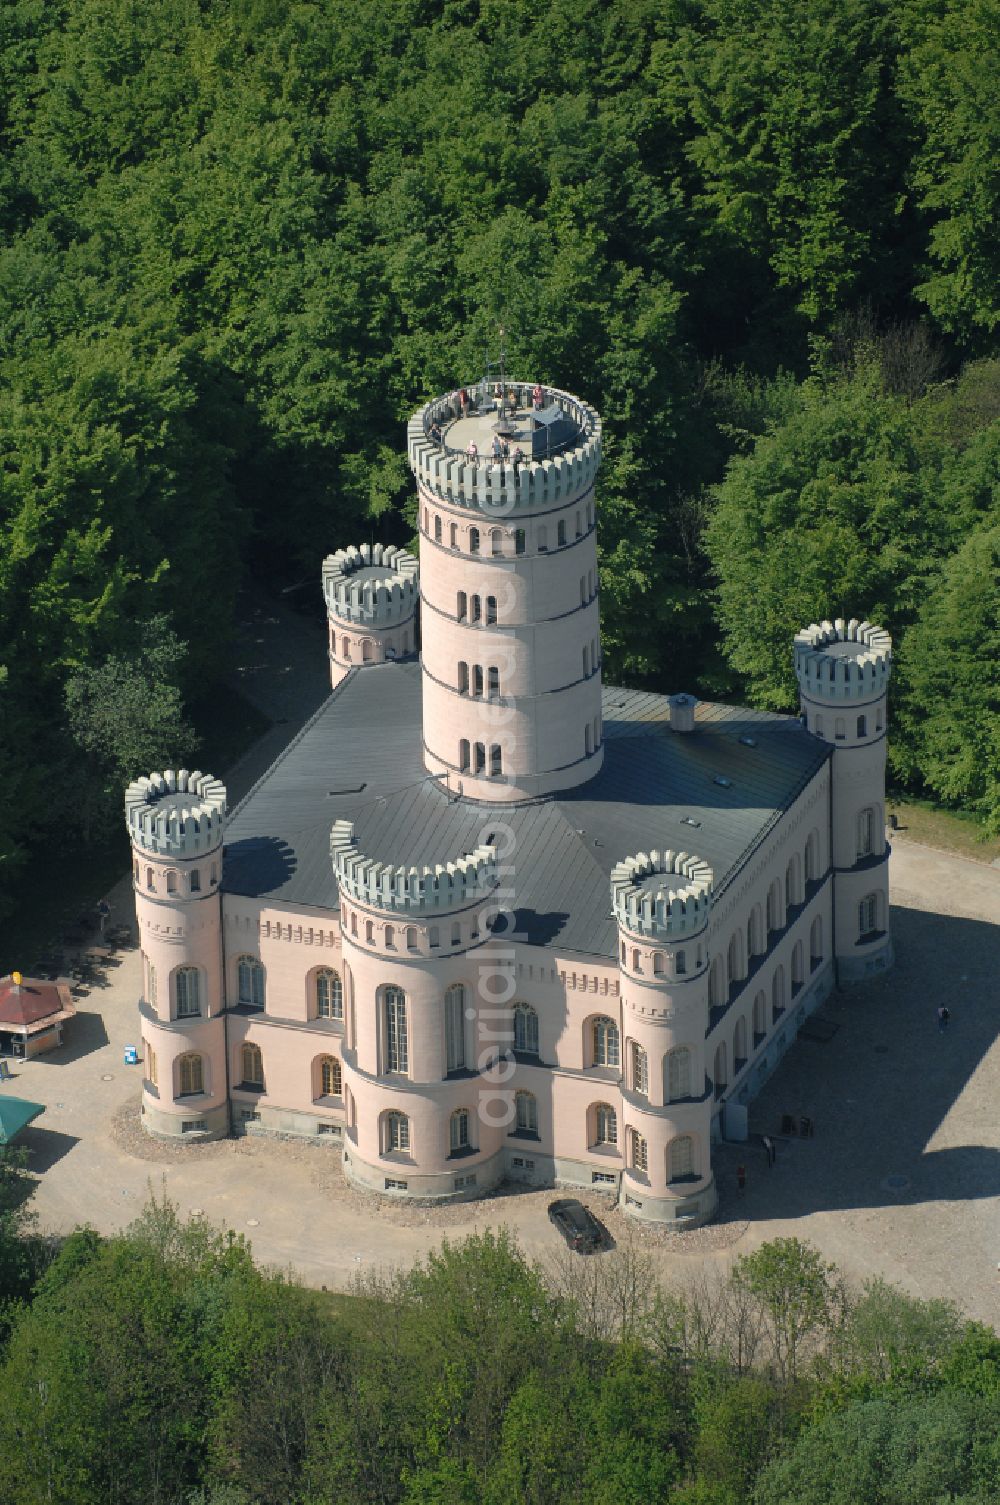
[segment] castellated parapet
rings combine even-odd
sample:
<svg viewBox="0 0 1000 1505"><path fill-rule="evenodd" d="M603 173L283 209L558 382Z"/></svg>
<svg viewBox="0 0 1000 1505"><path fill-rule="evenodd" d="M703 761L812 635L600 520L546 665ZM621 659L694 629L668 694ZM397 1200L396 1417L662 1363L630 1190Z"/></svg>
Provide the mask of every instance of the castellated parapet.
<svg viewBox="0 0 1000 1505"><path fill-rule="evenodd" d="M482 455L476 462L429 437L432 423L445 421L451 412L451 395L439 397L415 413L408 424L408 450L411 467L419 484L446 503L487 513L507 514L550 507L581 494L593 486L601 459L601 418L595 409L575 396L550 387L545 389L549 402L555 403L578 428L576 439L551 458L526 459L515 469L509 460L502 464ZM520 392L531 391L527 384L515 383Z"/></svg>
<svg viewBox="0 0 1000 1505"><path fill-rule="evenodd" d="M365 545L340 550L324 559L322 574L324 595L330 616L344 623L368 626L390 626L407 620L414 614L419 596L418 560L407 551L391 546Z"/></svg>
<svg viewBox="0 0 1000 1505"><path fill-rule="evenodd" d="M797 633L794 642L795 669L801 692L811 699L833 703L868 701L886 692L891 671L892 651L890 635L883 629L868 622L852 619L846 623L843 619L813 624Z"/></svg>
<svg viewBox="0 0 1000 1505"><path fill-rule="evenodd" d="M355 842L353 823L341 819L332 826L330 842L331 856L339 887L354 901L378 910L415 916L454 910L486 897L496 885L498 878L496 849L491 846L482 845L446 864L418 867L395 866L366 857Z"/></svg>
<svg viewBox="0 0 1000 1505"><path fill-rule="evenodd" d="M226 814L226 789L222 782L210 774L170 770L140 778L129 785L125 795L126 821L134 847L155 855L183 859L205 854L219 846L223 839Z"/></svg>
<svg viewBox="0 0 1000 1505"><path fill-rule="evenodd" d="M611 875L612 904L619 926L635 935L667 941L695 935L707 925L710 910L713 876L711 868L700 858L683 853L653 851L630 857L617 864Z"/></svg>

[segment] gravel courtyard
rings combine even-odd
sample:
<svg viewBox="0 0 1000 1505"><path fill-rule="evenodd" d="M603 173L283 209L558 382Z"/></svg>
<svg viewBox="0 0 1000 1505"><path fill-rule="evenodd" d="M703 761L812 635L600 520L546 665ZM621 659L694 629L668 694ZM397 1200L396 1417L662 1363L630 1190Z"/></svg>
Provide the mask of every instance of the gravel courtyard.
<svg viewBox="0 0 1000 1505"><path fill-rule="evenodd" d="M828 1044L799 1039L751 1110L751 1141L716 1150L721 1212L713 1228L675 1236L633 1230L616 1211L603 1214L615 1239L637 1238L669 1272L689 1272L693 1261L723 1262L769 1238L790 1232L810 1240L855 1279L880 1272L916 1294L953 1296L972 1315L1000 1326L1000 987L1000 870L899 840L891 862L897 968L887 978L827 1002L821 1013L837 1027ZM37 1182L33 1203L43 1229L62 1233L83 1222L110 1233L133 1219L151 1189L248 1235L261 1262L292 1267L306 1282L343 1287L360 1267L407 1264L448 1237L506 1223L532 1256L558 1247L546 1215L548 1192L518 1192L435 1212L364 1198L345 1186L335 1147L250 1140L181 1148L150 1143L137 1128L139 1069L123 1065L123 1047L138 1038L139 954L130 950L86 999L61 1051L15 1067L11 1091L46 1104L46 1114L25 1136ZM770 1171L756 1135L778 1131L785 1112L813 1117L814 1139L779 1138L776 1166ZM934 1010L943 998L952 1010L951 1028L939 1035ZM737 1193L735 1171L741 1160L748 1169L747 1191Z"/></svg>

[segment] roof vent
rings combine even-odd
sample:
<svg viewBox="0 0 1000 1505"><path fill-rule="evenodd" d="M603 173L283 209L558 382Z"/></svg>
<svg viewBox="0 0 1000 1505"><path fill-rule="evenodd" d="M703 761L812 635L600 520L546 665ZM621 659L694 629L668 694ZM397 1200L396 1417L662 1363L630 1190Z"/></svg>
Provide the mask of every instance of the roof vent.
<svg viewBox="0 0 1000 1505"><path fill-rule="evenodd" d="M694 730L696 698L692 696L681 693L669 696L670 727L675 732L686 733Z"/></svg>
<svg viewBox="0 0 1000 1505"><path fill-rule="evenodd" d="M732 784L732 780L724 775L719 774L714 776L713 782L717 785L724 788L729 788Z"/></svg>
<svg viewBox="0 0 1000 1505"><path fill-rule="evenodd" d="M747 747L757 747L757 738L748 734L744 734L738 737L738 740L740 744Z"/></svg>
<svg viewBox="0 0 1000 1505"><path fill-rule="evenodd" d="M693 827L700 827L701 822L688 815L686 815L680 818L680 823Z"/></svg>

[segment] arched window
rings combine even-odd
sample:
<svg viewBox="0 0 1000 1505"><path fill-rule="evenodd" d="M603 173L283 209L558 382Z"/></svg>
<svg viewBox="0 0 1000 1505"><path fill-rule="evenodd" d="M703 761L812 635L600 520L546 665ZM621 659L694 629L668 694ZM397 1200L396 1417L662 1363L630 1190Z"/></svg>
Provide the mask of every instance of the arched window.
<svg viewBox="0 0 1000 1505"><path fill-rule="evenodd" d="M469 689L469 668L466 662L460 661L458 665L458 690L460 694L467 694Z"/></svg>
<svg viewBox="0 0 1000 1505"><path fill-rule="evenodd" d="M592 1021L593 1066L617 1068L620 1064L620 1037L617 1023L608 1017L600 1016Z"/></svg>
<svg viewBox="0 0 1000 1505"><path fill-rule="evenodd" d="M785 1003L785 984L783 967L779 966L776 970L772 982L772 1022L776 1022L784 1011Z"/></svg>
<svg viewBox="0 0 1000 1505"><path fill-rule="evenodd" d="M857 826L857 858L861 859L872 855L875 848L875 810L871 807L866 807L859 812Z"/></svg>
<svg viewBox="0 0 1000 1505"><path fill-rule="evenodd" d="M824 733L824 724L822 715L817 714L814 719L814 734L821 737Z"/></svg>
<svg viewBox="0 0 1000 1505"><path fill-rule="evenodd" d="M862 715L857 716L856 733L857 737L862 738L867 735L866 722L866 717Z"/></svg>
<svg viewBox="0 0 1000 1505"><path fill-rule="evenodd" d="M734 1033L733 1051L734 1063L734 1072L738 1073L747 1059L747 1035L745 1019L741 1018L737 1022Z"/></svg>
<svg viewBox="0 0 1000 1505"><path fill-rule="evenodd" d="M517 529L515 532L515 553L518 555L524 555L526 546L526 534L524 529Z"/></svg>
<svg viewBox="0 0 1000 1505"><path fill-rule="evenodd" d="M259 1008L264 1006L265 995L263 966L257 958L245 955L238 959L238 1000L240 1004Z"/></svg>
<svg viewBox="0 0 1000 1505"><path fill-rule="evenodd" d="M513 1013L514 1031L514 1048L516 1052L537 1056L539 1052L539 1039L538 1016L534 1008L527 1004L519 1002L514 1005Z"/></svg>
<svg viewBox="0 0 1000 1505"><path fill-rule="evenodd" d="M250 1087L256 1089L263 1089L264 1081L262 1055L259 1045L248 1042L241 1047L241 1086Z"/></svg>
<svg viewBox="0 0 1000 1505"><path fill-rule="evenodd" d="M501 557L503 553L503 537L502 530L496 528L491 531L491 553L493 557Z"/></svg>
<svg viewBox="0 0 1000 1505"><path fill-rule="evenodd" d="M632 1041L631 1046L631 1086L634 1091L643 1095L647 1095L649 1086L648 1071L648 1060L646 1051L638 1042Z"/></svg>
<svg viewBox="0 0 1000 1505"><path fill-rule="evenodd" d="M146 872L146 885L148 890L155 890L154 871L152 867L147 867Z"/></svg>
<svg viewBox="0 0 1000 1505"><path fill-rule="evenodd" d="M351 646L349 638L347 636L343 636L342 641L342 658L349 661L351 657Z"/></svg>
<svg viewBox="0 0 1000 1505"><path fill-rule="evenodd" d="M417 928L409 925L405 930L405 946L408 951L414 951L418 949L417 944Z"/></svg>
<svg viewBox="0 0 1000 1505"><path fill-rule="evenodd" d="M789 861L786 868L785 881L785 897L786 909L796 906L800 902L799 867L799 860L796 853Z"/></svg>
<svg viewBox="0 0 1000 1505"><path fill-rule="evenodd" d="M721 1007L725 1001L726 993L726 982L723 967L722 957L716 956L712 962L709 975L709 1001L710 1007Z"/></svg>
<svg viewBox="0 0 1000 1505"><path fill-rule="evenodd" d="M327 1055L320 1058L320 1096L325 1097L341 1098L342 1094L342 1062L336 1057Z"/></svg>
<svg viewBox="0 0 1000 1505"><path fill-rule="evenodd" d="M839 717L835 719L835 740L844 740L846 736L846 727L845 718Z"/></svg>
<svg viewBox="0 0 1000 1505"><path fill-rule="evenodd" d="M454 922L452 926L451 935L451 945L456 946L460 944L461 940L461 928L459 922Z"/></svg>
<svg viewBox="0 0 1000 1505"><path fill-rule="evenodd" d="M470 1114L468 1109L461 1108L454 1111L450 1116L450 1150L452 1154L466 1150L471 1146L470 1132Z"/></svg>
<svg viewBox="0 0 1000 1505"><path fill-rule="evenodd" d="M684 951L680 950L675 953L675 972L677 976L686 975L686 955Z"/></svg>
<svg viewBox="0 0 1000 1505"><path fill-rule="evenodd" d="M721 1041L715 1050L714 1067L714 1073L715 1095L717 1099L722 1095L728 1083L727 1053L725 1043Z"/></svg>
<svg viewBox="0 0 1000 1505"><path fill-rule="evenodd" d="M482 697L484 685L483 670L482 665L473 665L473 675L472 692L475 697Z"/></svg>
<svg viewBox="0 0 1000 1505"><path fill-rule="evenodd" d="M859 938L865 938L878 932L878 895L873 893L864 897L859 905Z"/></svg>
<svg viewBox="0 0 1000 1505"><path fill-rule="evenodd" d="M497 622L497 600L495 596L489 595L486 599L486 621L487 625L495 625Z"/></svg>
<svg viewBox="0 0 1000 1505"><path fill-rule="evenodd" d="M805 878L807 883L813 882L817 879L819 866L818 853L818 834L813 830L807 840L805 850Z"/></svg>
<svg viewBox="0 0 1000 1505"><path fill-rule="evenodd" d="M884 724L883 712L880 708L876 712L876 723L875 727L876 733L882 733Z"/></svg>
<svg viewBox="0 0 1000 1505"><path fill-rule="evenodd" d="M481 774L485 771L486 755L485 744L481 742L476 742L474 746L474 764L473 771L477 774Z"/></svg>
<svg viewBox="0 0 1000 1505"><path fill-rule="evenodd" d="M190 1096L202 1093L204 1089L204 1079L203 1058L197 1053L188 1053L178 1058L178 1097Z"/></svg>
<svg viewBox="0 0 1000 1505"><path fill-rule="evenodd" d="M501 745L497 744L491 745L490 760L490 773L491 777L498 777L502 776L502 750Z"/></svg>
<svg viewBox="0 0 1000 1505"><path fill-rule="evenodd" d="M793 948L791 962L791 986L793 998L802 987L804 975L803 956L803 947L801 941L797 941Z"/></svg>
<svg viewBox="0 0 1000 1505"><path fill-rule="evenodd" d="M629 1130L629 1158L631 1167L634 1171L644 1174L648 1171L648 1148L646 1139L634 1129Z"/></svg>
<svg viewBox="0 0 1000 1505"><path fill-rule="evenodd" d="M385 1064L385 1071L406 1074L408 1070L408 1046L405 993L396 986L387 986L384 990Z"/></svg>
<svg viewBox="0 0 1000 1505"><path fill-rule="evenodd" d="M728 947L728 970L730 986L736 981L743 977L744 973L740 944L740 936L734 933L730 939Z"/></svg>
<svg viewBox="0 0 1000 1505"><path fill-rule="evenodd" d="M446 1067L448 1072L465 1069L466 1061L465 1036L466 1032L465 1013L465 989L463 985L457 984L446 989L445 997Z"/></svg>
<svg viewBox="0 0 1000 1505"><path fill-rule="evenodd" d="M764 992L760 991L755 996L753 1008L753 1023L754 1043L755 1047L761 1043L765 1036L767 1027L766 1016L766 998Z"/></svg>
<svg viewBox="0 0 1000 1505"><path fill-rule="evenodd" d="M374 924L372 920L367 920L365 926L365 936L366 944L373 945L374 943Z"/></svg>
<svg viewBox="0 0 1000 1505"><path fill-rule="evenodd" d="M470 742L467 738L460 741L459 754L459 766L461 771L466 772L470 770Z"/></svg>
<svg viewBox="0 0 1000 1505"><path fill-rule="evenodd" d="M499 666L489 666L487 682L488 688L488 693L491 698L499 697L500 692L499 677Z"/></svg>
<svg viewBox="0 0 1000 1505"><path fill-rule="evenodd" d="M316 1017L337 1020L343 1020L343 992L341 980L338 974L331 969L323 969L316 974Z"/></svg>
<svg viewBox="0 0 1000 1505"><path fill-rule="evenodd" d="M383 1116L383 1153L408 1153L410 1148L410 1128L407 1116L397 1111L390 1111Z"/></svg>
<svg viewBox="0 0 1000 1505"><path fill-rule="evenodd" d="M469 529L469 549L472 554L480 554L480 530L474 526Z"/></svg>
<svg viewBox="0 0 1000 1505"><path fill-rule="evenodd" d="M641 973L640 956L640 952L638 948L632 948L632 970L637 973Z"/></svg>
<svg viewBox="0 0 1000 1505"><path fill-rule="evenodd" d="M517 1133L537 1135L538 1131L537 1100L532 1093L525 1091L518 1091L515 1095L515 1120Z"/></svg>
<svg viewBox="0 0 1000 1505"><path fill-rule="evenodd" d="M457 594L457 618L460 622L466 619L468 610L468 599L466 591L459 591Z"/></svg>
<svg viewBox="0 0 1000 1505"><path fill-rule="evenodd" d="M655 952L652 959L653 963L653 972L654 976L661 976L664 972L664 957L662 952Z"/></svg>
<svg viewBox="0 0 1000 1505"><path fill-rule="evenodd" d="M539 552L546 552L548 547L547 542L547 530L545 525L540 525L537 530L537 548Z"/></svg>
<svg viewBox="0 0 1000 1505"><path fill-rule="evenodd" d="M176 1014L177 1018L195 1017L201 1014L200 993L200 974L197 968L191 967L178 968L175 974Z"/></svg>
<svg viewBox="0 0 1000 1505"><path fill-rule="evenodd" d="M611 1105L604 1103L599 1103L594 1106L593 1113L593 1134L592 1147L610 1146L617 1147L618 1140L617 1117L615 1110Z"/></svg>
<svg viewBox="0 0 1000 1505"><path fill-rule="evenodd" d="M783 923L783 916L779 916L780 904L780 890L777 883L773 883L768 891L767 902L767 930L769 935L780 929Z"/></svg>
<svg viewBox="0 0 1000 1505"><path fill-rule="evenodd" d="M694 1176L693 1139L689 1136L684 1135L677 1138L672 1141L669 1148L669 1181L673 1182Z"/></svg>
<svg viewBox="0 0 1000 1505"><path fill-rule="evenodd" d="M691 1097L691 1051L686 1047L679 1047L669 1052L667 1059L667 1091L668 1101L677 1101Z"/></svg>
<svg viewBox="0 0 1000 1505"><path fill-rule="evenodd" d="M814 970L820 965L823 955L823 941L822 916L817 916L812 923L810 931L810 969Z"/></svg>
<svg viewBox="0 0 1000 1505"><path fill-rule="evenodd" d="M567 543L566 526L566 521L561 519L557 525L557 542L558 546L563 546Z"/></svg>
<svg viewBox="0 0 1000 1505"><path fill-rule="evenodd" d="M449 528L449 541L451 549L458 549L459 545L458 540L458 528L456 522L451 522Z"/></svg>
<svg viewBox="0 0 1000 1505"><path fill-rule="evenodd" d="M201 891L200 874L198 870L192 870L189 874L189 892L193 893Z"/></svg>
<svg viewBox="0 0 1000 1505"><path fill-rule="evenodd" d="M168 894L176 894L178 889L177 875L175 871L168 871L166 875L166 888Z"/></svg>
<svg viewBox="0 0 1000 1505"><path fill-rule="evenodd" d="M357 936L358 932L358 918L355 912L351 912L351 920L350 927L352 936Z"/></svg>
<svg viewBox="0 0 1000 1505"><path fill-rule="evenodd" d="M362 645L362 659L364 663L372 662L374 654L372 641L368 639L364 639Z"/></svg>
<svg viewBox="0 0 1000 1505"><path fill-rule="evenodd" d="M473 623L477 623L481 620L482 614L482 605L481 598L478 594L474 594L471 598L470 607L470 619Z"/></svg>
<svg viewBox="0 0 1000 1505"><path fill-rule="evenodd" d="M436 542L441 542L442 538L442 521L440 517L436 515L434 521L434 537Z"/></svg>

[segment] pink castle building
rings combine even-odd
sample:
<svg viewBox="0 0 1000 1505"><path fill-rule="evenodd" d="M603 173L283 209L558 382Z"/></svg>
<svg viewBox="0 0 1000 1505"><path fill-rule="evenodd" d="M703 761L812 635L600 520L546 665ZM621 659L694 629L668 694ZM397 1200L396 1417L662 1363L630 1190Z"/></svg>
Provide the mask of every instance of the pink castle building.
<svg viewBox="0 0 1000 1505"><path fill-rule="evenodd" d="M499 412L484 387L429 403L410 420L407 445L419 496L420 564L405 550L368 546L334 553L323 566L333 693L234 812L218 779L182 769L137 780L125 794L143 960L144 1126L154 1134L195 1139L245 1132L330 1137L352 1182L383 1194L432 1202L484 1195L505 1179L605 1189L638 1218L694 1226L714 1212L713 1142L745 1131L746 1107L794 1038L798 1025L831 991L891 965L883 788L891 641L882 629L854 620L808 626L791 643L802 699L799 719L602 685L595 489L601 454L601 420L590 405L563 392L516 386Z"/></svg>

